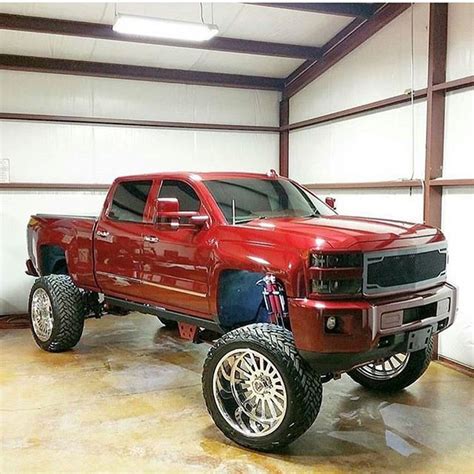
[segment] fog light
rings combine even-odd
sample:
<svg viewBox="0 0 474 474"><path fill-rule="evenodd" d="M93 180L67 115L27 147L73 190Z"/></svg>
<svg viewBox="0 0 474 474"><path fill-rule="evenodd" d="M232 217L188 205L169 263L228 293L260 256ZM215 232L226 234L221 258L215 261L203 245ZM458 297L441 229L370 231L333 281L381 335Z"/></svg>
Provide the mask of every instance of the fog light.
<svg viewBox="0 0 474 474"><path fill-rule="evenodd" d="M337 324L337 321L336 317L332 316L331 316L327 318L326 323L326 328L331 331L335 329Z"/></svg>

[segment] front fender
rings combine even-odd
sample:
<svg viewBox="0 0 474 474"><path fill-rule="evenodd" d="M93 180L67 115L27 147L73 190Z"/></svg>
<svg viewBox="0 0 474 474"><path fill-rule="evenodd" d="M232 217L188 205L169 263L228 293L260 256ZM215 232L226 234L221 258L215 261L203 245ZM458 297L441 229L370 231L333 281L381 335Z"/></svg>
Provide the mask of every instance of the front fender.
<svg viewBox="0 0 474 474"><path fill-rule="evenodd" d="M218 243L214 248L212 257L214 262L210 276L211 309L213 315L217 313L218 284L221 273L225 270L242 270L264 274L271 273L284 285L286 293L289 297L301 296L304 291L303 258L296 250L259 242L225 240Z"/></svg>

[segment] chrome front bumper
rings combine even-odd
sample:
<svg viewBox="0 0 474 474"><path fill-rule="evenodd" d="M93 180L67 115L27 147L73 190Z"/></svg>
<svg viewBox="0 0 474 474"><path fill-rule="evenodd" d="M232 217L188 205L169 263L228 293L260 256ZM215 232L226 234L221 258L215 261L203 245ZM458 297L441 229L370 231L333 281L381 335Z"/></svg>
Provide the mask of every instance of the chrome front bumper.
<svg viewBox="0 0 474 474"><path fill-rule="evenodd" d="M373 340L379 337L394 334L416 330L426 326L434 325L446 320L446 324L444 324L440 330L436 326L433 332L435 333L442 329L442 331L453 324L457 308L457 291L456 287L446 282L442 286L418 292L405 300L397 300L379 305L375 304L371 305L368 311L368 320L372 335ZM436 308L435 315L426 318L405 323L403 322L405 311L411 308L418 308L433 304L436 303Z"/></svg>

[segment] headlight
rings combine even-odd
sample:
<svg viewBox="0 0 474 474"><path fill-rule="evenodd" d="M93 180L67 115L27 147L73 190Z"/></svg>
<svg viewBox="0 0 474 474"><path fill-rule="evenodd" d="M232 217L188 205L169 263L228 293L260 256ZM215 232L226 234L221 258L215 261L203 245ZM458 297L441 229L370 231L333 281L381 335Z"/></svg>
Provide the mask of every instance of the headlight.
<svg viewBox="0 0 474 474"><path fill-rule="evenodd" d="M319 268L345 268L362 267L362 253L332 254L320 254L316 253L311 255L311 266Z"/></svg>
<svg viewBox="0 0 474 474"><path fill-rule="evenodd" d="M363 258L361 253L332 254L312 253L310 260L311 265L310 270L311 280L310 285L312 293L323 295L332 295L336 296L351 295L357 295L361 293L362 287Z"/></svg>

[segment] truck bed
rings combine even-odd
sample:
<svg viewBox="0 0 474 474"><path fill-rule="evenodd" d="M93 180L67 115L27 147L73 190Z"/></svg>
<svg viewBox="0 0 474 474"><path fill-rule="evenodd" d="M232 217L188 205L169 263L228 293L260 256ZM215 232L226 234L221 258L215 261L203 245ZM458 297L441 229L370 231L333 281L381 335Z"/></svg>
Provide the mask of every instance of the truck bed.
<svg viewBox="0 0 474 474"><path fill-rule="evenodd" d="M82 287L97 289L93 273L93 237L97 219L93 216L82 216L47 214L36 214L31 216L27 229L27 234L29 261L27 265L31 273L41 276L53 273L69 273L75 282L80 281Z"/></svg>

